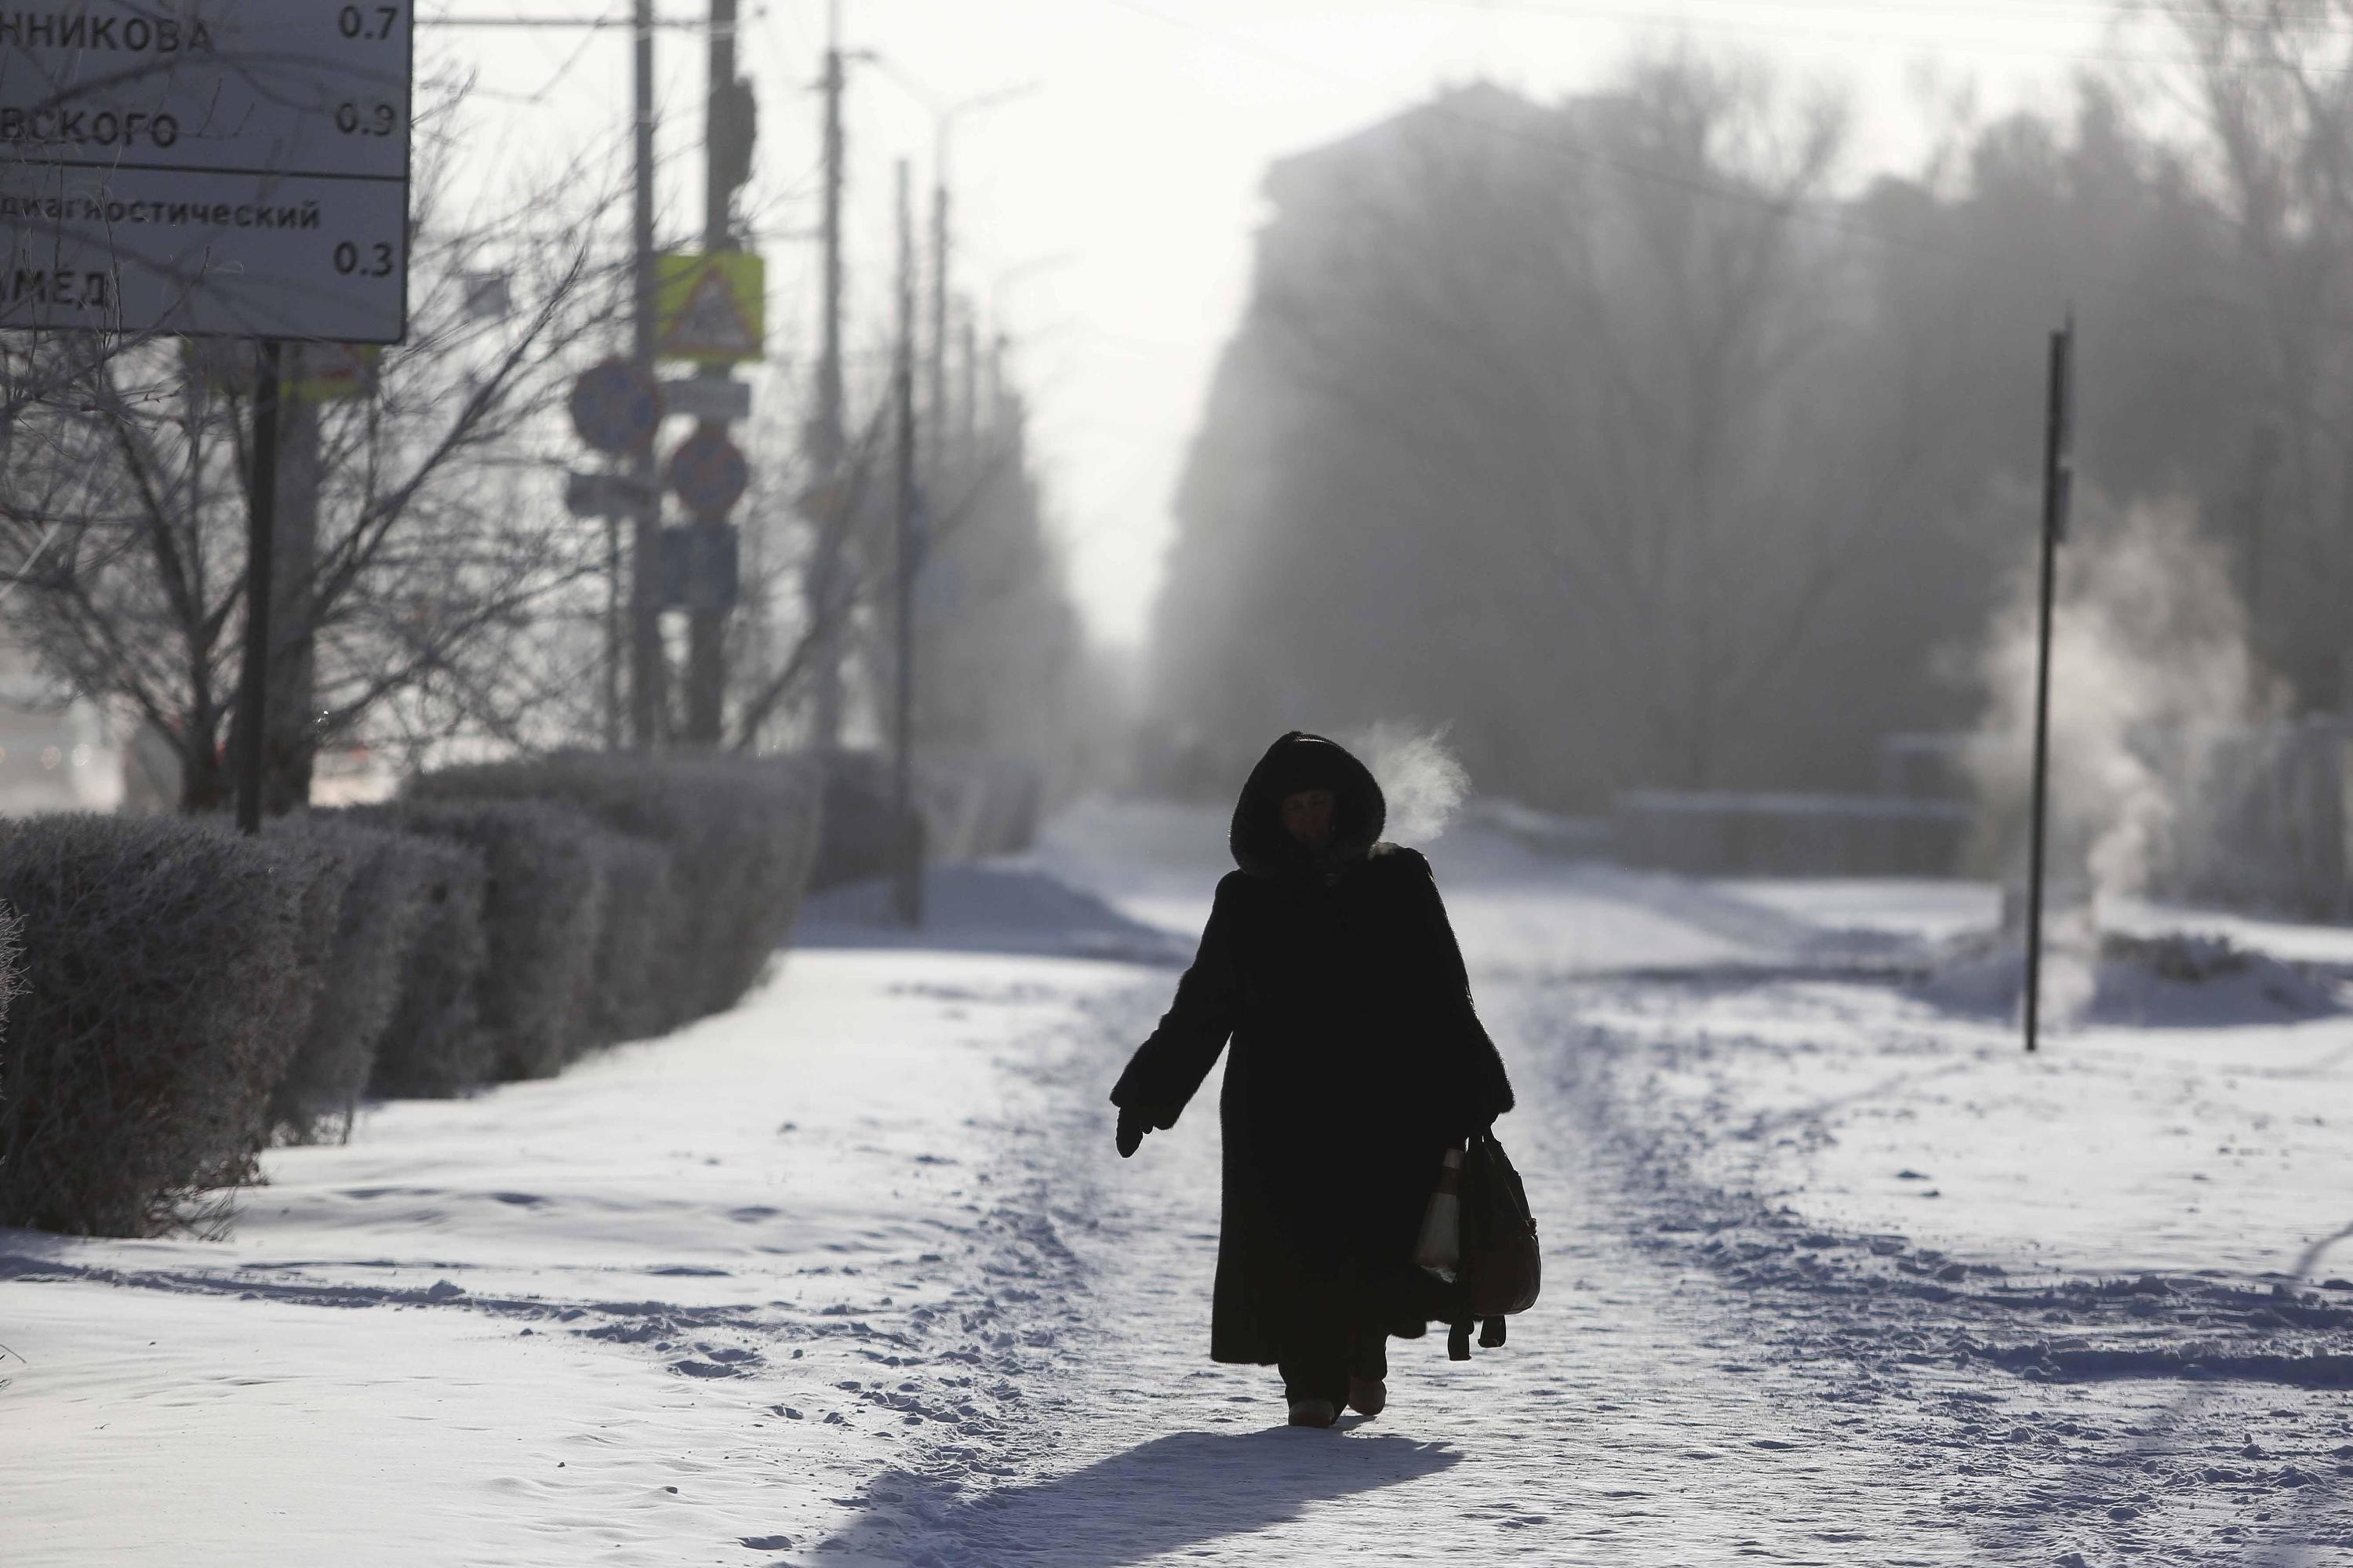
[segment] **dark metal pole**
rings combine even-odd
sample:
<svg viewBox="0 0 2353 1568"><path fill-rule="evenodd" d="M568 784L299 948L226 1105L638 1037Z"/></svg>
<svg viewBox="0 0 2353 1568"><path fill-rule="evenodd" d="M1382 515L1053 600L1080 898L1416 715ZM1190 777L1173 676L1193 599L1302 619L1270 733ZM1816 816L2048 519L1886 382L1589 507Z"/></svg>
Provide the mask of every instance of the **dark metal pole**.
<svg viewBox="0 0 2353 1568"><path fill-rule="evenodd" d="M902 922L911 927L922 924L921 873L923 845L914 819L912 772L913 683L913 582L917 567L914 516L916 503L916 426L914 391L914 252L908 163L902 159L897 170L899 241L898 339L893 375L897 429L895 534L895 696L893 724L893 815L896 835L893 872L894 905Z"/></svg>
<svg viewBox="0 0 2353 1568"><path fill-rule="evenodd" d="M246 588L247 617L237 730L238 740L237 815L240 832L259 834L261 820L266 707L270 642L271 568L276 512L282 345L275 339L265 339L259 345L249 494L248 555Z"/></svg>
<svg viewBox="0 0 2353 1568"><path fill-rule="evenodd" d="M617 515L609 514L606 517L607 591L605 621L606 644L603 673L604 745L607 752L618 752L622 747L621 681L620 670L623 638L624 601L623 583L624 556L621 539L621 521Z"/></svg>
<svg viewBox="0 0 2353 1568"><path fill-rule="evenodd" d="M2057 548L2064 535L2071 477L2069 452L2073 325L2072 312L2064 327L2051 336L2040 580L2024 1001L2024 1045L2030 1054L2038 1048L2047 827L2050 690Z"/></svg>
<svg viewBox="0 0 2353 1568"><path fill-rule="evenodd" d="M842 720L842 621L845 610L848 537L853 521L847 514L847 480L843 468L846 437L841 325L843 311L842 211L845 164L842 103L846 83L844 53L840 46L840 0L829 5L828 45L825 58L821 137L825 169L822 210L822 297L816 417L809 429L808 455L822 494L814 518L816 537L806 571L805 600L815 640L809 745L823 758L839 744Z"/></svg>
<svg viewBox="0 0 2353 1568"><path fill-rule="evenodd" d="M976 307L968 297L964 301L960 324L960 385L958 438L964 461L972 462L976 452L978 398L978 351L976 340Z"/></svg>
<svg viewBox="0 0 2353 1568"><path fill-rule="evenodd" d="M822 88L821 141L824 173L821 227L822 274L819 357L817 392L818 408L812 443L820 478L831 481L846 443L842 330L843 300L842 209L847 164L842 115L846 81L845 57L841 46L841 0L831 0Z"/></svg>
<svg viewBox="0 0 2353 1568"><path fill-rule="evenodd" d="M751 129L736 122L741 110L736 79L737 0L710 0L705 153L705 251L714 254L733 249L733 148ZM685 683L684 739L691 746L716 747L722 739L726 675L726 632L730 610L698 602L689 607L689 648ZM723 514L696 515L692 520L698 537L710 538L723 534L730 525ZM707 366L700 373L702 377L725 382L731 375L724 366ZM723 420L699 424L698 434L726 434Z"/></svg>
<svg viewBox="0 0 2353 1568"><path fill-rule="evenodd" d="M929 422L927 478L937 494L944 476L949 424L947 404L948 279L950 265L949 197L945 169L946 135L944 128L937 139L931 217L932 265L930 304L931 328L927 347L928 418Z"/></svg>
<svg viewBox="0 0 2353 1568"><path fill-rule="evenodd" d="M659 483L654 441L631 455L629 471L637 510L632 535L630 619L630 744L639 751L652 749L661 739L667 669L661 636L658 577L660 521ZM655 240L655 22L653 0L636 0L634 10L634 163L632 362L649 377L655 370L656 289Z"/></svg>

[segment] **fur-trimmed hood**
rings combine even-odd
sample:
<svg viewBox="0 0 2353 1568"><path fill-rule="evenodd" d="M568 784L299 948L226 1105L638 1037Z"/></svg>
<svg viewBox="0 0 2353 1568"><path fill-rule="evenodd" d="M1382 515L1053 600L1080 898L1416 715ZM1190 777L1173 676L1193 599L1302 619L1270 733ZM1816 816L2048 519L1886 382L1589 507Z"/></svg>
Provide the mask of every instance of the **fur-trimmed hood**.
<svg viewBox="0 0 2353 1568"><path fill-rule="evenodd" d="M1360 857L1379 839L1386 823L1386 800L1371 771L1343 747L1323 736L1294 730L1278 738L1254 767L1237 802L1229 843L1238 866L1253 876L1277 878L1307 874L1315 862L1282 824L1281 804L1286 796L1307 789L1330 789L1335 796L1332 836L1322 861L1343 861Z"/></svg>

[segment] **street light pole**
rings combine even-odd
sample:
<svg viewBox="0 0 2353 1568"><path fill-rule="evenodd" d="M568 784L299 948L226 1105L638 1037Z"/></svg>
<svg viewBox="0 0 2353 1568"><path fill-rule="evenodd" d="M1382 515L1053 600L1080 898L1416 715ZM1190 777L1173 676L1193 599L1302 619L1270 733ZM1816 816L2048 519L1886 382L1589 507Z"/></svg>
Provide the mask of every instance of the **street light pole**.
<svg viewBox="0 0 2353 1568"><path fill-rule="evenodd" d="M923 474L936 488L945 461L947 430L947 317L951 243L949 172L952 132L960 118L1018 100L1039 91L1042 84L1027 80L941 106L931 93L899 71L892 74L933 112L934 133L930 232L931 267L926 375L929 434Z"/></svg>

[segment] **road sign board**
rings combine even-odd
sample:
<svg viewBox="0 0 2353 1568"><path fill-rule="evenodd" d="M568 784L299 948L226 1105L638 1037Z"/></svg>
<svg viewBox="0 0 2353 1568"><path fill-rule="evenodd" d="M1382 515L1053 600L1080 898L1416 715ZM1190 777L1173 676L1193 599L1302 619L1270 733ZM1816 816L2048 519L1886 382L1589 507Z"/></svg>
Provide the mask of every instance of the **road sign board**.
<svg viewBox="0 0 2353 1568"><path fill-rule="evenodd" d="M281 397L318 403L371 397L379 389L383 348L379 345L312 342L289 346L282 357ZM250 397L257 377L258 361L250 344L225 339L199 338L183 340L183 361L215 389Z"/></svg>
<svg viewBox="0 0 2353 1568"><path fill-rule="evenodd" d="M613 517L629 518L638 515L654 498L652 493L627 475L575 471L567 474L565 499L567 510L575 516Z"/></svg>
<svg viewBox="0 0 2353 1568"><path fill-rule="evenodd" d="M301 344L297 358L301 374L286 382L285 394L301 401L332 401L368 397L379 390L383 349L380 345L323 343Z"/></svg>
<svg viewBox="0 0 2353 1568"><path fill-rule="evenodd" d="M662 382L663 408L670 414L713 422L748 419L751 407L751 388L747 383L710 376L692 376Z"/></svg>
<svg viewBox="0 0 2353 1568"><path fill-rule="evenodd" d="M733 525L707 522L663 528L660 536L659 564L662 609L722 611L733 608L739 593L739 546L737 531Z"/></svg>
<svg viewBox="0 0 2353 1568"><path fill-rule="evenodd" d="M328 0L76 0L75 5L0 11L0 326L396 343L405 335L413 8L410 3L336 5Z"/></svg>
<svg viewBox="0 0 2353 1568"><path fill-rule="evenodd" d="M611 359L596 365L578 377L568 398L568 409L576 433L594 450L615 453L638 450L652 440L663 413L662 391L650 376L628 360Z"/></svg>
<svg viewBox="0 0 2353 1568"><path fill-rule="evenodd" d="M467 271L460 279L465 299L465 314L471 320L505 321L513 312L512 275L502 270Z"/></svg>
<svg viewBox="0 0 2353 1568"><path fill-rule="evenodd" d="M765 332L765 269L762 258L747 252L670 253L659 258L656 350L662 358L713 365L756 362L763 357Z"/></svg>
<svg viewBox="0 0 2353 1568"><path fill-rule="evenodd" d="M723 515L742 497L748 482L748 467L744 454L722 433L705 430L685 440L672 453L666 471L670 487L690 512L699 517L712 518Z"/></svg>

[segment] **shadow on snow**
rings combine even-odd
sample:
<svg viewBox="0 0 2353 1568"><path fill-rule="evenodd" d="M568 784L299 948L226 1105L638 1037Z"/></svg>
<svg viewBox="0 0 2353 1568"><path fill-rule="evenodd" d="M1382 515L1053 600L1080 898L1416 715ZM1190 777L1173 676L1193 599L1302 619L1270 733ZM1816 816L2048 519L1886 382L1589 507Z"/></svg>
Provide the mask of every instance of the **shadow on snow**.
<svg viewBox="0 0 2353 1568"><path fill-rule="evenodd" d="M899 1470L875 1478L860 1500L871 1512L800 1559L812 1563L854 1563L863 1560L939 1568L1002 1563L1050 1565L1054 1568L1115 1568L1228 1537L1247 1536L1294 1520L1313 1504L1410 1481L1451 1467L1461 1457L1447 1447L1397 1436L1347 1435L1281 1427L1243 1434L1180 1433L1156 1438L1065 1476L963 1496L952 1489Z"/></svg>
<svg viewBox="0 0 2353 1568"><path fill-rule="evenodd" d="M924 923L913 930L900 924L892 912L890 885L884 881L866 881L828 889L807 901L793 934L793 947L944 950L1073 958L1182 967L1192 956L1193 941L1133 920L1109 905L1039 871L1012 865L985 863L930 866L923 875Z"/></svg>

